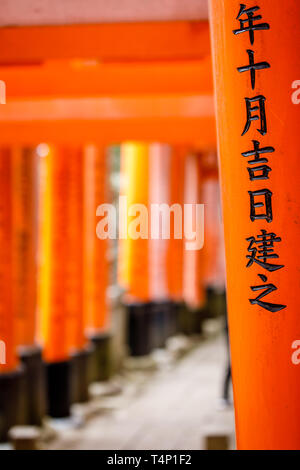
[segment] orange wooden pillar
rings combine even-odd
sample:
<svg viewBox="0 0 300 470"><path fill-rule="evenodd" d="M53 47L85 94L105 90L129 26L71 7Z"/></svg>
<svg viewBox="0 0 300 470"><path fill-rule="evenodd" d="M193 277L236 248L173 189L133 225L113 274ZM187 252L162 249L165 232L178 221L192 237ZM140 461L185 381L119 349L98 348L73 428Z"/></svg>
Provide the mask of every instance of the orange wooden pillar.
<svg viewBox="0 0 300 470"><path fill-rule="evenodd" d="M126 220L126 224L121 222L120 233L120 250L121 264L119 268L119 281L126 290L124 301L127 307L128 323L128 345L132 356L143 356L149 354L152 348L151 341L150 316L148 307L150 298L149 281L149 261L148 218L147 212L149 205L149 145L136 142L127 142L121 145L121 189L120 212L121 221ZM147 230L143 236L142 230Z"/></svg>
<svg viewBox="0 0 300 470"><path fill-rule="evenodd" d="M26 394L28 422L35 425L40 425L46 411L45 406L45 395L46 391L41 349L37 342L37 250L38 186L38 158L33 148L13 147L11 156L12 162L12 216L13 270L13 313L16 323L16 342L20 357L25 367L26 375Z"/></svg>
<svg viewBox="0 0 300 470"><path fill-rule="evenodd" d="M8 431L10 427L25 420L23 395L24 393L24 373L19 364L17 354L16 331L16 324L13 309L13 208L12 175L13 174L11 149L6 149L2 148L0 151L0 184L1 190L0 213L0 257L1 261L0 266L0 342L1 351L0 364L0 412L1 416L0 427L0 441L6 440Z"/></svg>
<svg viewBox="0 0 300 470"><path fill-rule="evenodd" d="M110 266L109 257L110 240L100 231L98 234L98 215L108 215L104 205L111 203L109 187L109 170L108 149L101 146L89 145L84 148L84 313L86 334L94 346L93 357L93 380L107 380L110 375L110 344L111 340L110 325L110 306L108 302L107 290L110 282Z"/></svg>
<svg viewBox="0 0 300 470"><path fill-rule="evenodd" d="M149 269L149 288L150 302L149 307L150 321L152 325L152 342L153 348L160 348L164 347L169 336L173 334L174 327L173 322L172 304L170 301L170 297L168 281L168 251L171 233L166 229L169 225L169 221L172 217L170 207L170 169L172 154L172 148L168 144L156 142L149 145L149 173L148 177L149 183L149 255L148 259Z"/></svg>
<svg viewBox="0 0 300 470"><path fill-rule="evenodd" d="M188 309L186 313L185 324L184 329L186 333L201 333L202 314L205 298L204 285L203 281L204 275L203 253L202 246L200 249L186 250L187 239L185 235L184 244L184 263L183 267L184 271L183 280L183 297ZM189 225L193 231L196 230L195 220L196 206L203 203L202 196L203 175L201 161L201 155L195 152L191 152L186 156L185 163L185 184L184 189L185 219L189 218ZM187 206L191 207L190 211L187 210Z"/></svg>
<svg viewBox="0 0 300 470"><path fill-rule="evenodd" d="M92 349L87 340L85 329L84 300L84 150L80 147L70 147L62 147L62 152L67 161L67 175L69 186L69 190L67 196L68 202L66 243L64 248L67 255L67 283L65 292L68 323L68 342L72 360L72 402L84 402L88 400L88 387L90 379L90 361Z"/></svg>
<svg viewBox="0 0 300 470"><path fill-rule="evenodd" d="M176 226L175 210L178 210L183 216L184 192L184 183L185 161L187 153L187 146L173 146L170 160L169 183L169 199L171 207L175 204L174 215L170 220L170 238L167 251L167 277L169 297L172 303L173 317L173 334L181 331L183 308L183 279L184 267L183 263L184 259L184 242L182 234L183 232L183 217L181 217L181 238L177 234L178 227Z"/></svg>
<svg viewBox="0 0 300 470"><path fill-rule="evenodd" d="M43 228L42 233L40 296L40 308L42 320L41 330L44 347L44 353L47 364L49 411L50 416L57 417L69 416L71 401L81 401L87 399L87 379L85 371L88 353L85 349L86 342L84 334L83 301L83 234L82 153L80 149L68 147L52 148L46 157L47 161L46 169L44 201L41 214ZM78 377L81 370L82 376Z"/></svg>
<svg viewBox="0 0 300 470"><path fill-rule="evenodd" d="M300 72L299 54L300 38L298 23L300 16L300 3L289 0L281 4L268 0L242 4L237 0L211 0L211 27L214 62L217 119L226 250L228 302L234 395L236 415L237 445L239 449L300 449L300 403L299 399L300 369L293 361L294 345L299 338L300 325L299 308L299 239L300 235L299 152L299 108L292 100L292 84Z"/></svg>
<svg viewBox="0 0 300 470"><path fill-rule="evenodd" d="M33 149L16 147L12 149L13 219L13 242L14 282L13 286L14 292L14 306L16 322L16 341L18 346L22 349L35 347L36 343L36 288L37 266L36 257L37 249L37 156Z"/></svg>
<svg viewBox="0 0 300 470"><path fill-rule="evenodd" d="M215 153L210 152L203 155L202 161L203 163L203 180L202 201L205 206L205 222L204 226L205 232L205 241L203 249L203 282L206 293L206 305L205 309L208 317L214 317L226 314L225 285L225 266L224 239L222 217L220 203L220 189L217 165L216 157Z"/></svg>
<svg viewBox="0 0 300 470"><path fill-rule="evenodd" d="M181 303L183 299L183 257L184 249L183 238L175 238L175 219L174 216L171 220L171 232L170 241L168 247L167 257L168 269L168 287L170 298L177 303ZM179 205L182 209L184 201L184 167L187 150L185 146L173 146L170 163L169 183L170 189L170 205L174 204Z"/></svg>

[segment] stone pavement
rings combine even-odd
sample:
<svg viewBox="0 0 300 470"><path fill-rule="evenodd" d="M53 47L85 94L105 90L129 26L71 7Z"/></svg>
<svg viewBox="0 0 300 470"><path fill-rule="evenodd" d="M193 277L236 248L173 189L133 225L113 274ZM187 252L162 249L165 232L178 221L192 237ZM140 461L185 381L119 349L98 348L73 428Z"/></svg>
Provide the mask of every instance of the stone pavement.
<svg viewBox="0 0 300 470"><path fill-rule="evenodd" d="M79 417L77 427L69 426L63 423L56 423L57 436L45 447L49 449L99 449L136 450L145 449L156 450L161 449L188 450L204 448L204 439L207 434L226 434L231 436L231 449L233 445L234 420L232 408L220 410L219 398L226 355L224 338L220 334L197 342L191 350L179 360L173 361L163 352L156 352L156 360L160 365L157 371L150 367L146 371L133 368L127 369L122 376L116 378L111 384L94 384L91 390L94 397L89 405L79 406L74 410L78 416L85 415L85 423L81 423Z"/></svg>

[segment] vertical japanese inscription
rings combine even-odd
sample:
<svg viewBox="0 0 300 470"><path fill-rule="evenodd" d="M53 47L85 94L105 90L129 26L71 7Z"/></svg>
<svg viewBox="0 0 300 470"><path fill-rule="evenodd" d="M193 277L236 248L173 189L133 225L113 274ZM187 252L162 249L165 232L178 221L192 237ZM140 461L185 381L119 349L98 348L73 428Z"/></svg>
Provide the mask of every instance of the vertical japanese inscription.
<svg viewBox="0 0 300 470"><path fill-rule="evenodd" d="M257 72L263 73L272 66L265 60L256 61L257 51L249 48L245 50L248 55L248 64L236 68L239 73L250 72L251 89L254 90L254 96L245 97L246 121L241 135L245 136L254 121L259 121L256 130L263 138L268 132L266 106L267 98L262 94L255 94ZM280 243L282 238L271 232L261 229L259 234L247 237L248 246L246 258L248 261L245 267L249 268L253 265L271 273L280 269L285 265L269 262L280 257L274 250L274 243ZM275 149L271 146L263 146L263 142L256 140L252 140L253 149L243 151L241 155L246 158L254 157L249 160L247 169L250 182L270 179L269 173L273 170L268 164L268 159L264 154L274 153ZM253 46L255 42L255 35L270 29L270 25L266 22L261 22L263 16L257 13L260 9L259 5L249 8L244 4L240 4L240 8L236 18L240 27L233 30L233 35L248 34L250 45ZM266 187L264 182L264 187L255 191L250 186L248 191L250 207L250 218L252 222L263 220L271 224L273 220L272 197L273 193ZM257 298L249 298L250 305L258 305L268 311L277 312L284 309L286 305L273 303L263 298L278 289L273 283L267 283L268 279L265 274L257 273L263 284L249 286L252 292L258 292Z"/></svg>

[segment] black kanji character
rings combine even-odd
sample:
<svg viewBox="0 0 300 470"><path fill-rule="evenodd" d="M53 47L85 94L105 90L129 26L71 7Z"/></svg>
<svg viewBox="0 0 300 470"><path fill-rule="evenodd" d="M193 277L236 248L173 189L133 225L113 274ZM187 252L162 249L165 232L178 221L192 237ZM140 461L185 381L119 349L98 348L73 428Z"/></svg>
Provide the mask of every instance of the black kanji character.
<svg viewBox="0 0 300 470"><path fill-rule="evenodd" d="M253 305L258 305L267 310L273 313L277 312L287 307L286 306L286 305L281 304L277 304L266 302L259 300L261 299L272 292L277 290L277 288L274 284L270 283L269 284L254 286L250 286L252 291L257 291L261 290L265 290L254 299L249 299L249 302ZM259 274L259 276L263 282L267 282L267 277L262 274Z"/></svg>
<svg viewBox="0 0 300 470"><path fill-rule="evenodd" d="M275 151L275 149L274 148L270 146L261 148L259 147L260 143L256 140L252 140L254 149L241 153L242 156L247 158L251 156L254 156L255 158L251 160L248 160L248 163L252 165L258 163L267 163L269 159L265 158L261 158L259 154L271 153Z"/></svg>
<svg viewBox="0 0 300 470"><path fill-rule="evenodd" d="M272 193L270 190L266 189L261 189L263 190L249 191L248 192L250 196L250 217L251 221L253 221L257 219L266 219L268 223L269 221L270 223L273 219L272 212L272 205L271 201ZM256 208L262 207L265 205L266 208L266 212L261 214L257 214L256 212ZM264 196L265 200L265 203L261 202L255 202L255 197L257 197L258 196Z"/></svg>
<svg viewBox="0 0 300 470"><path fill-rule="evenodd" d="M251 83L252 89L256 88L255 87L255 83L256 73L255 75L256 70L260 70L270 68L270 64L269 63L264 61L262 62L254 63L254 51L249 49L247 51L249 58L249 65L245 66L238 67L237 69L240 73L248 71L250 71Z"/></svg>
<svg viewBox="0 0 300 470"><path fill-rule="evenodd" d="M281 242L281 238L277 236L272 232L268 234L266 230L262 229L260 234L258 234L256 239L254 236L252 236L245 239L250 242L247 250L252 254L245 257L249 260L246 267L250 267L254 262L265 269L271 272L278 270L284 267L284 265L279 265L266 262L268 259L272 259L280 257L274 252L274 242ZM253 245L256 244L256 247Z"/></svg>
<svg viewBox="0 0 300 470"><path fill-rule="evenodd" d="M252 98L245 98L246 104L246 108L247 120L243 131L241 135L243 136L249 129L252 121L259 120L260 118L260 129L256 129L263 135L265 135L267 131L267 126L265 108L265 102L266 98L262 95L259 95ZM260 110L260 117L257 115L252 115L252 112ZM259 106L255 106L251 107L251 103L256 103L254 102L259 102Z"/></svg>
<svg viewBox="0 0 300 470"><path fill-rule="evenodd" d="M269 179L268 173L272 170L268 165L259 165L261 166L253 167L254 168L248 167L247 169L249 173L250 179L251 181L256 180L262 180ZM258 173L256 172L262 172L260 173L256 174Z"/></svg>
<svg viewBox="0 0 300 470"><path fill-rule="evenodd" d="M256 6L246 9L246 4L240 4L240 9L238 14L236 18L240 23L240 29L232 30L235 35L246 32L249 32L249 34L251 45L254 43L254 31L259 30L269 30L271 26L267 23L261 23L255 24L255 22L261 20L263 16L259 15L254 16L254 12L260 9L260 7ZM246 18L242 19L241 18L242 15L246 15ZM248 22L248 26L246 26L247 24Z"/></svg>

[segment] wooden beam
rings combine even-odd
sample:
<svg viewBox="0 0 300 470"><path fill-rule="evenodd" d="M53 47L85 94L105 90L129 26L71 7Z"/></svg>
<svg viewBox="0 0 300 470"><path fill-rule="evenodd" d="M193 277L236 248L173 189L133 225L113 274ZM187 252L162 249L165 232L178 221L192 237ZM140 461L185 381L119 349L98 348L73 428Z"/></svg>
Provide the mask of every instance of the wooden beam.
<svg viewBox="0 0 300 470"><path fill-rule="evenodd" d="M103 62L183 60L199 60L210 54L210 48L209 27L206 21L193 22L161 22L139 23L94 24L84 25L57 26L9 27L0 28L0 64L28 64L40 63L50 59L94 59Z"/></svg>
<svg viewBox="0 0 300 470"><path fill-rule="evenodd" d="M208 11L207 0L121 0L83 0L25 0L2 0L0 4L0 26L6 26L15 25L19 26L30 25L57 25L91 23L134 22L157 21L194 20L207 19L208 15Z"/></svg>
<svg viewBox="0 0 300 470"><path fill-rule="evenodd" d="M20 66L0 68L0 78L6 83L8 101L15 98L24 97L77 97L123 95L129 94L134 95L155 93L170 94L174 93L193 94L213 94L211 66L210 57L202 61L183 61L172 63L166 62L106 64L77 62L70 63L58 62L47 64L43 66Z"/></svg>
<svg viewBox="0 0 300 470"><path fill-rule="evenodd" d="M48 121L59 120L90 120L104 120L150 118L195 117L214 116L213 98L209 95L195 96L182 95L160 96L153 96L130 97L78 98L39 100L14 100L0 107L0 123L7 122L42 120Z"/></svg>
<svg viewBox="0 0 300 470"><path fill-rule="evenodd" d="M194 143L198 142L203 146L215 146L215 130L213 100L211 96L174 96L169 97L151 96L124 98L65 99L33 101L27 100L14 101L0 107L0 144L14 143L31 144L43 141L83 143L100 141L108 143L127 140L139 140L184 143Z"/></svg>
<svg viewBox="0 0 300 470"><path fill-rule="evenodd" d="M36 145L42 142L65 144L76 144L97 143L107 145L120 142L128 141L162 142L173 144L195 145L199 149L216 149L215 121L213 117L196 118L168 118L119 120L109 121L77 120L69 121L63 120L50 122L44 121L11 122L1 124L0 146L13 145Z"/></svg>

